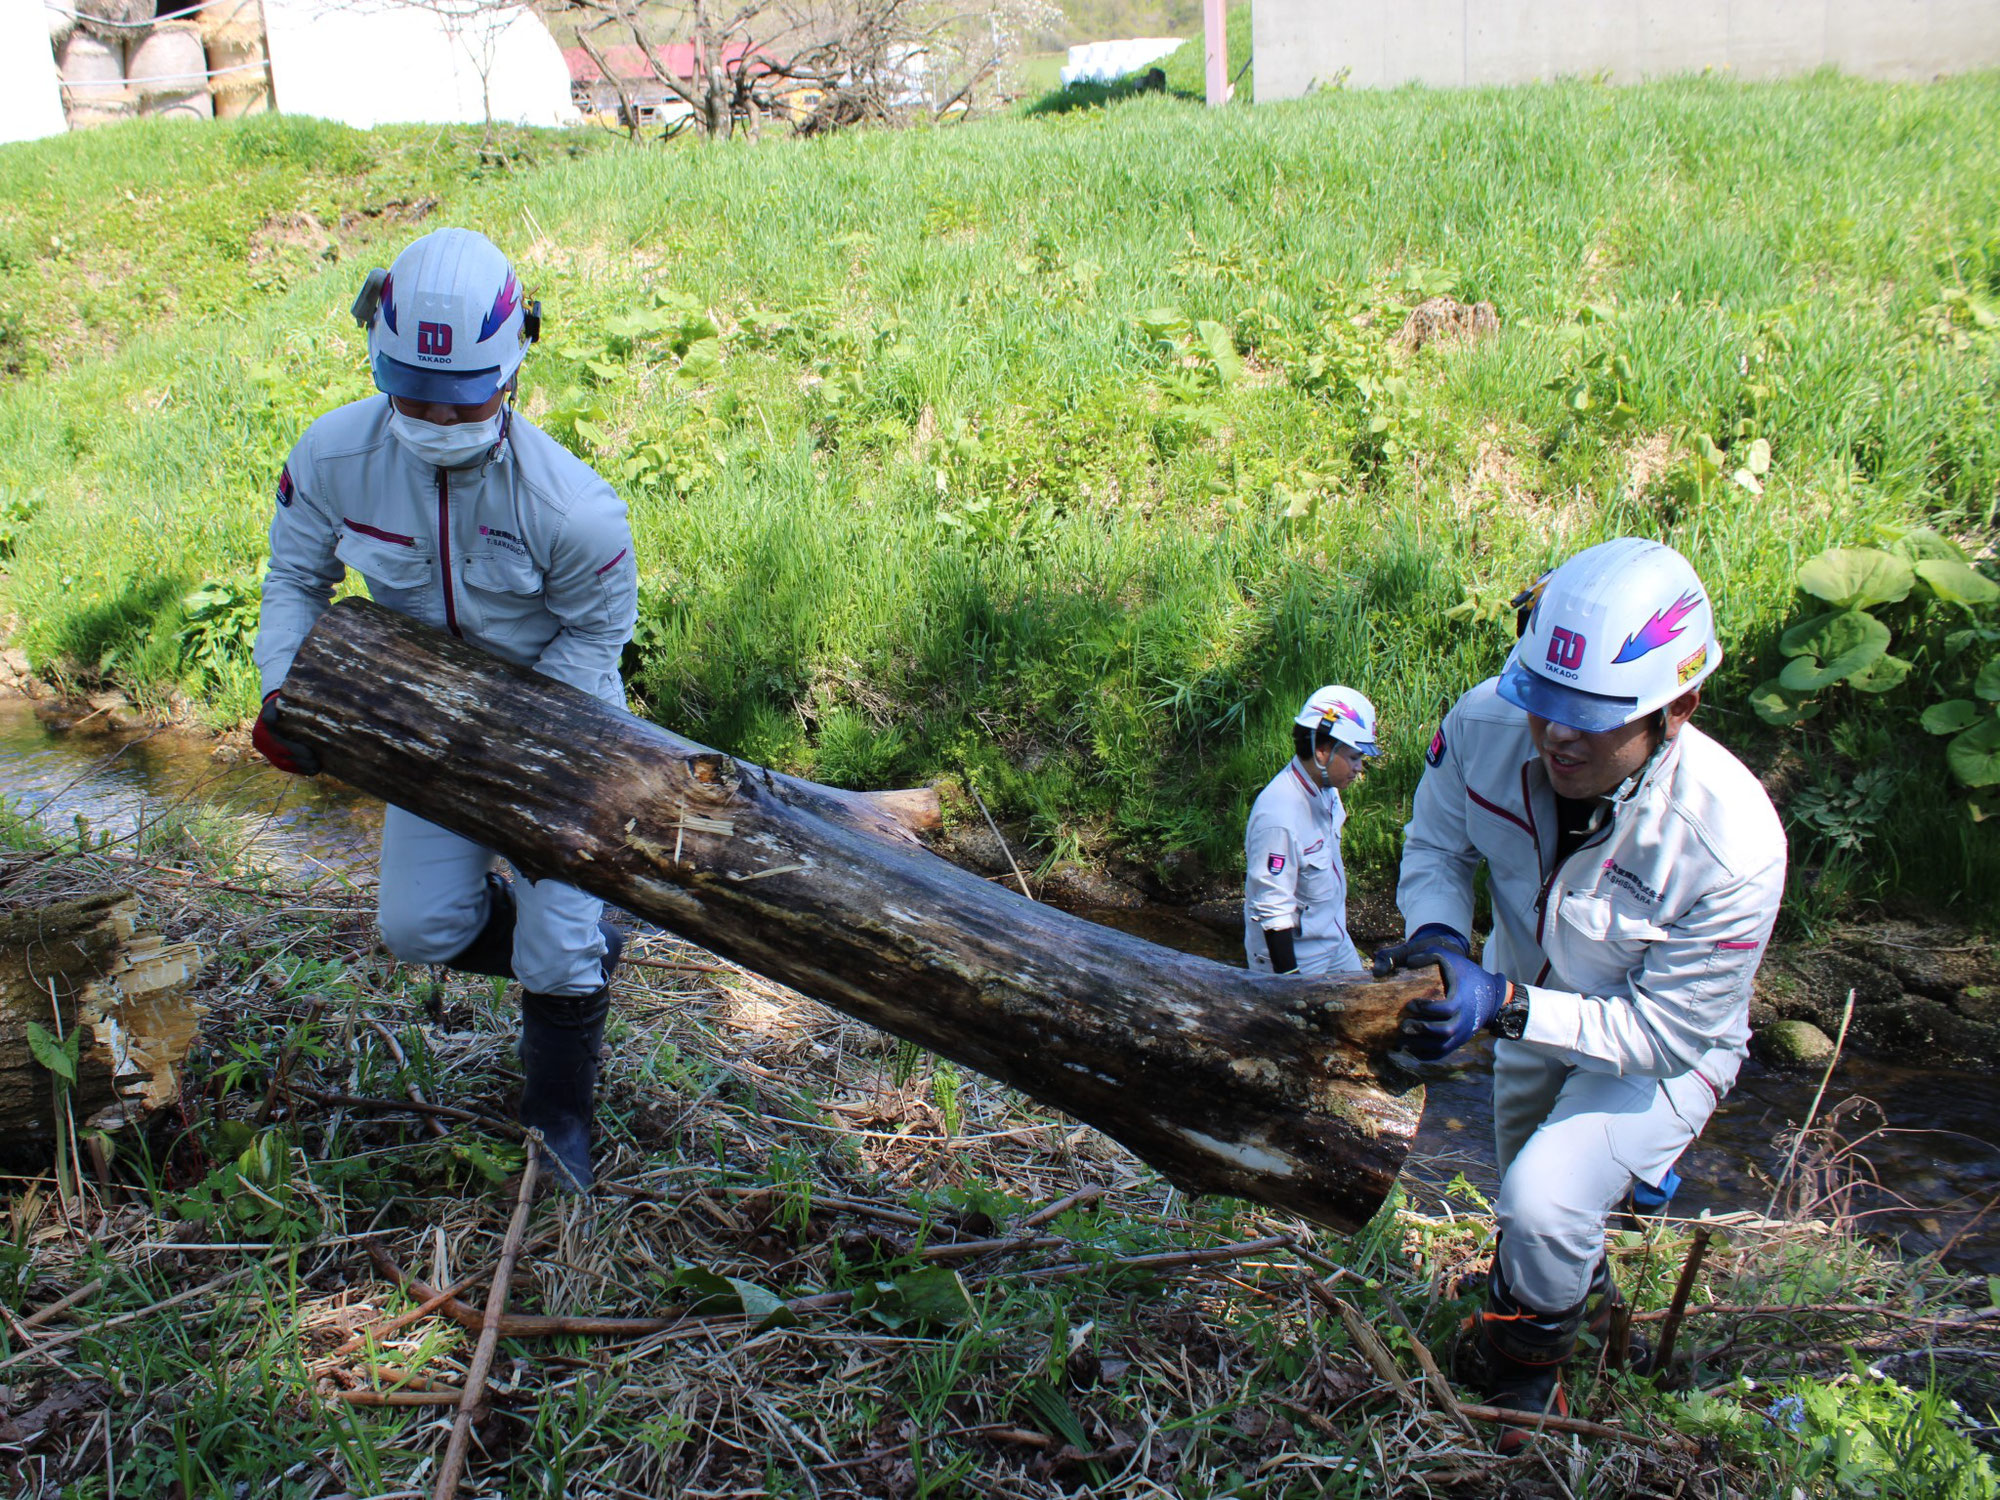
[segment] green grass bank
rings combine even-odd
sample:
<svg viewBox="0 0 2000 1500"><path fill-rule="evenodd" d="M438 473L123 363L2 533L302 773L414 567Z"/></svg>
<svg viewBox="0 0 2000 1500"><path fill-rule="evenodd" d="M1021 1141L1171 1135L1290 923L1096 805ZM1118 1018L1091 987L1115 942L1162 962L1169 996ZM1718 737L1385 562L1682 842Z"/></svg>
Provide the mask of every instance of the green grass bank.
<svg viewBox="0 0 2000 1500"><path fill-rule="evenodd" d="M1036 836L1038 859L1109 860L1183 891L1236 873L1246 804L1283 757L1290 712L1322 680L1361 685L1385 711L1390 753L1355 800L1348 855L1363 881L1386 882L1430 727L1454 694L1499 664L1511 632L1494 603L1578 546L1627 530L1687 550L1717 595L1727 655L1705 722L1789 788L1848 802L1844 839L1796 824L1802 916L1875 895L1991 918L2000 860L1916 719L1933 688L1917 678L1878 696L1836 689L1820 718L1777 732L1749 712L1748 691L1782 665L1776 636L1800 610L1793 570L1820 549L1919 524L1983 549L2000 499L1999 344L1979 312L2000 290L2000 76L1913 87L1810 81L1349 94L1213 113L1161 95L933 130L659 150L523 136L510 159L434 132L408 144L294 120L124 130L1 149L0 302L68 326L95 293L23 226L45 180L94 203L93 237L123 237L127 283L210 261L230 298L105 315L118 326L0 384L6 606L36 659L198 699L226 720L253 704L246 654L273 480L287 445L316 411L367 390L349 300L395 234L258 285L252 252L264 225L407 172L440 221L480 226L518 258L551 330L523 374L526 411L606 472L632 505L645 593L630 686L648 714L691 736L828 782L879 787L959 771ZM191 181L258 183L257 224L210 231L234 192L196 191L142 219L119 174L157 156ZM1442 291L1497 308L1496 337L1409 352L1395 338L1408 308Z"/></svg>

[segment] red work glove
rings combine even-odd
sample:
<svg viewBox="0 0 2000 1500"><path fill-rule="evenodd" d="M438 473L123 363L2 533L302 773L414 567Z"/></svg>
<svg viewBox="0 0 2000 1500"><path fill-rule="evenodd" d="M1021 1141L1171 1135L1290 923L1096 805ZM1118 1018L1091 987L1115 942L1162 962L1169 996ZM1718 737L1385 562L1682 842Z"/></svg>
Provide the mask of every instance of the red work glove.
<svg viewBox="0 0 2000 1500"><path fill-rule="evenodd" d="M305 776L317 775L321 768L317 755L309 746L281 735L277 727L279 708L279 690L274 690L265 697L252 734L253 747L280 771Z"/></svg>

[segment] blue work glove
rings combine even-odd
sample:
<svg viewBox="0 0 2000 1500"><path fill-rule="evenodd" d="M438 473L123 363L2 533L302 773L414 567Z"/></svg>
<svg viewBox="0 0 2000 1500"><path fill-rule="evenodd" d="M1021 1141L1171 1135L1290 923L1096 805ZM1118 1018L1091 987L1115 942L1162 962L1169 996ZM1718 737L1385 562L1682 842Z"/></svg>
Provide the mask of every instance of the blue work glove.
<svg viewBox="0 0 2000 1500"><path fill-rule="evenodd" d="M1432 962L1431 958L1419 956L1442 950L1454 951L1461 957L1470 958L1470 943L1466 937L1447 925L1439 923L1428 923L1421 926L1401 943L1378 949L1373 953L1373 972L1376 979L1386 978L1399 969L1405 969Z"/></svg>
<svg viewBox="0 0 2000 1500"><path fill-rule="evenodd" d="M1425 961L1437 964L1445 988L1442 998L1432 1001L1412 1001L1406 1008L1402 1029L1405 1049L1411 1056L1424 1061L1440 1060L1467 1042L1478 1031L1488 1025L1513 992L1513 985L1447 948L1431 949Z"/></svg>

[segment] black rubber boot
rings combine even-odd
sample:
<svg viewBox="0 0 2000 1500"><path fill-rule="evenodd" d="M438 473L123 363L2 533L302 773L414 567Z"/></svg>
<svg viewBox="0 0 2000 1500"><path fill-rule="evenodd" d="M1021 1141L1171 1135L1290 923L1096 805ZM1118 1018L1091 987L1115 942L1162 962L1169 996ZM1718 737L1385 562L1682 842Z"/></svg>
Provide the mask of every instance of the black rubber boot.
<svg viewBox="0 0 2000 1500"><path fill-rule="evenodd" d="M485 877L488 900L487 914L482 929L463 950L444 964L451 971L510 979L514 977L512 957L516 907L510 883L496 872L488 872Z"/></svg>
<svg viewBox="0 0 2000 1500"><path fill-rule="evenodd" d="M522 1126L541 1130L549 1159L544 1165L558 1192L585 1192L593 1183L590 1147L599 1056L609 1000L609 985L582 996L558 996L523 992L520 1054L525 1076L519 1113Z"/></svg>
<svg viewBox="0 0 2000 1500"><path fill-rule="evenodd" d="M484 876L488 897L487 915L482 929L466 947L443 965L451 971L511 979L515 977L511 955L518 910L510 881L495 871ZM603 982L608 984L627 944L624 932L612 923L600 920L598 927L605 949L602 961Z"/></svg>
<svg viewBox="0 0 2000 1500"><path fill-rule="evenodd" d="M1584 1303L1554 1314L1529 1308L1511 1295L1497 1259L1486 1283L1486 1307L1470 1316L1461 1330L1454 1358L1459 1380L1478 1388L1489 1406L1524 1413L1523 1426L1503 1425L1496 1447L1504 1457L1518 1452L1532 1438L1532 1416L1548 1414L1567 1416L1567 1404L1561 1381L1562 1370L1574 1351L1584 1312Z"/></svg>
<svg viewBox="0 0 2000 1500"><path fill-rule="evenodd" d="M1609 1269L1607 1257L1599 1261L1586 1296L1587 1311L1584 1326L1596 1340L1600 1348L1608 1349L1615 1325L1617 1310L1626 1305L1623 1293ZM1643 1336L1632 1330L1627 1322L1624 1366L1637 1374L1645 1374L1650 1367L1651 1345Z"/></svg>

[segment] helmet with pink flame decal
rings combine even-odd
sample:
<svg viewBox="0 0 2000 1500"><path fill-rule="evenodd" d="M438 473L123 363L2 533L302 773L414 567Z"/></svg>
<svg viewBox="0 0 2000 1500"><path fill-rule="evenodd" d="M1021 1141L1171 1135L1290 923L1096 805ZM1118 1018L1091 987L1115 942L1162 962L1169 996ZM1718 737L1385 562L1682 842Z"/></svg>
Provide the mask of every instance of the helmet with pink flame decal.
<svg viewBox="0 0 2000 1500"><path fill-rule="evenodd" d="M386 394L429 403L469 406L483 405L513 377L540 328L540 304L525 301L508 258L481 233L447 227L427 233L403 249L387 271L372 270L353 309L358 322L367 329L370 364L376 387Z"/></svg>
<svg viewBox="0 0 2000 1500"><path fill-rule="evenodd" d="M1497 692L1503 699L1541 718L1591 732L1614 729L1654 713L1699 684L1719 666L1722 656L1709 595L1690 563L1677 550L1646 538L1622 537L1588 548L1549 573L1532 591L1527 622L1501 674Z"/></svg>

